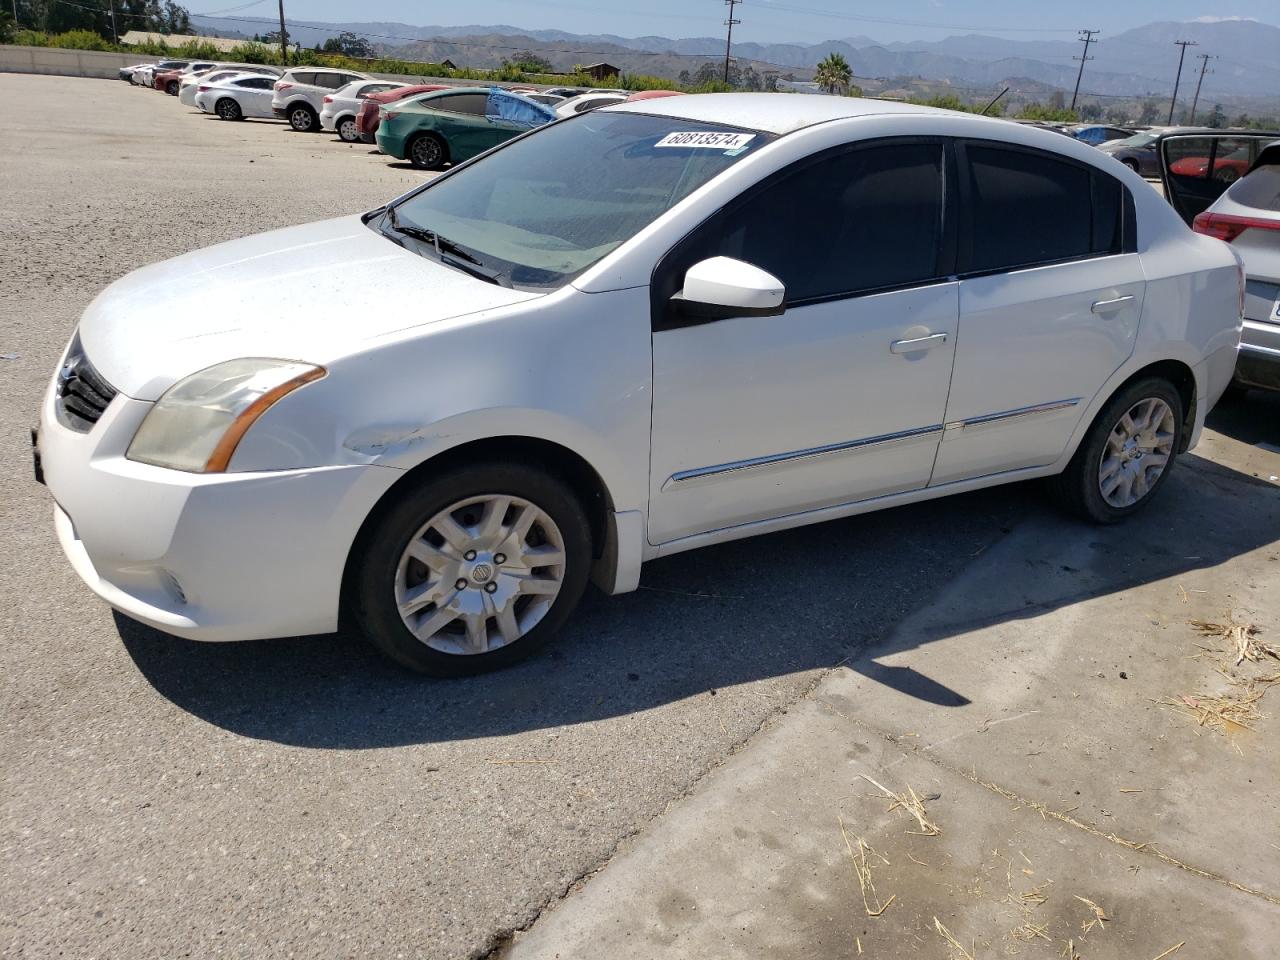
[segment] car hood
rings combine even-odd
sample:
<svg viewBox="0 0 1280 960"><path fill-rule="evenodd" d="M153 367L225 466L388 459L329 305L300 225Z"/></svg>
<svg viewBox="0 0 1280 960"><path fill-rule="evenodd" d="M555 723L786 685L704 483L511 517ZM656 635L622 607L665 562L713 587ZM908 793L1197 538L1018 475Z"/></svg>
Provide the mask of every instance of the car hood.
<svg viewBox="0 0 1280 960"><path fill-rule="evenodd" d="M323 364L385 334L537 298L539 294L499 287L415 254L365 226L357 215L256 235L196 251L140 269L106 288L85 311L79 330L84 352L108 383L135 399L154 400L180 378L222 361L245 357L271 357Z"/></svg>

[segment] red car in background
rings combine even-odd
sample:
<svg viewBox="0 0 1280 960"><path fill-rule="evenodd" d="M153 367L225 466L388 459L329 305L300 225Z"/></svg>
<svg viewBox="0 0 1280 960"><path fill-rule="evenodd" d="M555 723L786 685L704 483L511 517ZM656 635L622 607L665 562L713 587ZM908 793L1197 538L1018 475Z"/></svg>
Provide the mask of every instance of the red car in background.
<svg viewBox="0 0 1280 960"><path fill-rule="evenodd" d="M1214 159L1212 177L1223 183L1233 183L1248 172L1251 162L1249 149L1245 147ZM1174 175L1200 178L1209 174L1209 159L1205 157L1183 157L1169 165L1169 171Z"/></svg>
<svg viewBox="0 0 1280 960"><path fill-rule="evenodd" d="M357 130L362 140L367 143L374 143L374 135L380 123L380 107L411 96L447 89L449 85L443 84L427 84L403 87L372 94L366 97L356 118Z"/></svg>
<svg viewBox="0 0 1280 960"><path fill-rule="evenodd" d="M155 73L152 86L155 90L162 91L174 96L178 95L180 87L180 77L183 73L184 69L173 69Z"/></svg>

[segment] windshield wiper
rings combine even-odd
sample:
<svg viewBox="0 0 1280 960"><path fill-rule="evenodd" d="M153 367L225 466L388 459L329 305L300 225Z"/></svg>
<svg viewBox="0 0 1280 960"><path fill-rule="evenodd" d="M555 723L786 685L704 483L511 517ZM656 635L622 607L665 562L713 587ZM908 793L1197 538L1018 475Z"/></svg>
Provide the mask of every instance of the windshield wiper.
<svg viewBox="0 0 1280 960"><path fill-rule="evenodd" d="M483 262L457 244L428 229L400 223L394 206L387 210L387 217L392 229L400 234L430 245L443 262L475 277L497 285L508 286L503 282L501 272L483 269Z"/></svg>

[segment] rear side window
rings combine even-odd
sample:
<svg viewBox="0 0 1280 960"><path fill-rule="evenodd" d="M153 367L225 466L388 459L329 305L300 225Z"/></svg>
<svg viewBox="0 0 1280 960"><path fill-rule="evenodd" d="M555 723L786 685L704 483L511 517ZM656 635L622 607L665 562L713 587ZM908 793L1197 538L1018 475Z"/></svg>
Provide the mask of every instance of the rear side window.
<svg viewBox="0 0 1280 960"><path fill-rule="evenodd" d="M1114 179L1091 168L1037 152L970 143L965 145L968 167L966 218L968 226L961 244L961 273L987 272L1120 253L1123 247L1124 187Z"/></svg>
<svg viewBox="0 0 1280 960"><path fill-rule="evenodd" d="M1228 195L1232 201L1249 207L1272 212L1280 212L1280 153L1276 163L1259 166L1251 173L1235 182L1228 190Z"/></svg>
<svg viewBox="0 0 1280 960"><path fill-rule="evenodd" d="M434 109L457 113L484 116L487 102L487 94L456 94L431 99L423 102L423 106Z"/></svg>
<svg viewBox="0 0 1280 960"><path fill-rule="evenodd" d="M939 277L943 234L943 146L935 143L899 143L849 150L798 166L701 227L687 250L681 250L678 274L705 257L720 255L743 260L770 272L784 283L789 304L928 282Z"/></svg>
<svg viewBox="0 0 1280 960"><path fill-rule="evenodd" d="M291 75L289 79L296 84L309 85L317 85L316 73L310 72L296 72Z"/></svg>
<svg viewBox="0 0 1280 960"><path fill-rule="evenodd" d="M272 81L268 78L247 78L236 81L236 85L241 87L253 89L270 89L273 85Z"/></svg>

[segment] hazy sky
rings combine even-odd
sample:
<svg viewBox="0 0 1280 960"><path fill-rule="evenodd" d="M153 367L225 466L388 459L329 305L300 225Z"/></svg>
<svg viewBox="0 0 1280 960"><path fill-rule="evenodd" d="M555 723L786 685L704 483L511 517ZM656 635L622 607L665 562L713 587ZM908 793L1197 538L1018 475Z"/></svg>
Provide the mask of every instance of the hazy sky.
<svg viewBox="0 0 1280 960"><path fill-rule="evenodd" d="M1026 39L1072 39L1079 27L1101 29L1104 36L1156 20L1244 17L1280 24L1280 0L1076 0L1068 5L1039 0L894 0L893 4L834 0L747 0L736 8L735 16L742 21L734 36L743 40L812 42L863 35L880 41L934 39L958 33L981 32ZM528 28L556 28L579 33L611 33L625 36L658 35L673 37L721 36L726 5L720 0L477 0L438 2L413 0L285 0L287 17L302 21L395 21L418 25L508 24ZM237 3L233 0L187 0L192 13L238 16L274 16L277 0Z"/></svg>

